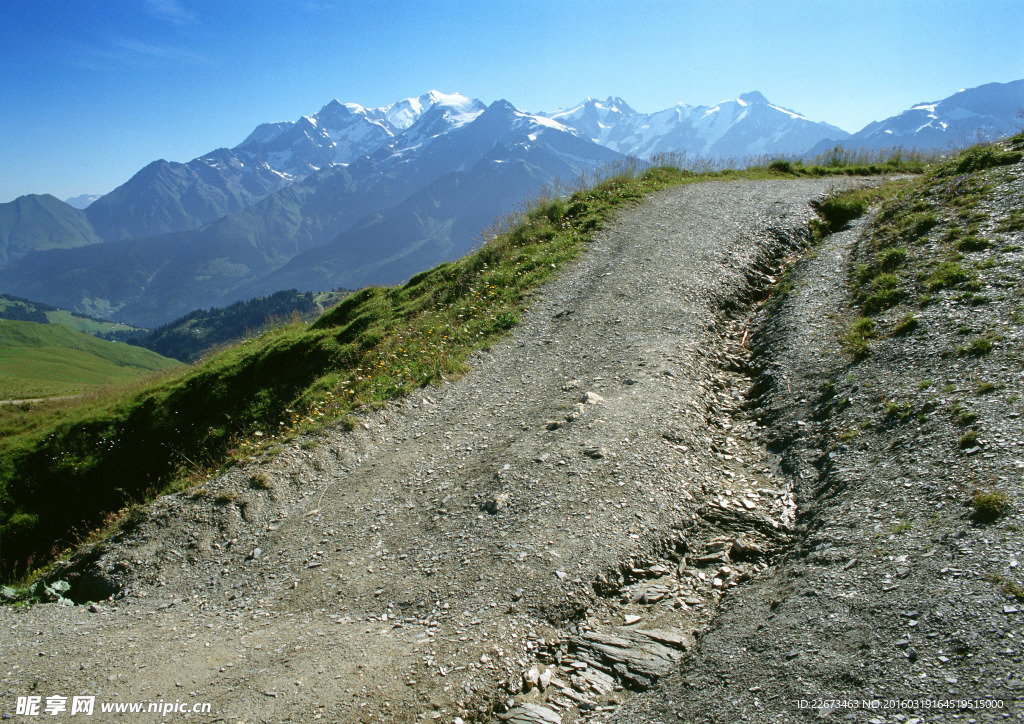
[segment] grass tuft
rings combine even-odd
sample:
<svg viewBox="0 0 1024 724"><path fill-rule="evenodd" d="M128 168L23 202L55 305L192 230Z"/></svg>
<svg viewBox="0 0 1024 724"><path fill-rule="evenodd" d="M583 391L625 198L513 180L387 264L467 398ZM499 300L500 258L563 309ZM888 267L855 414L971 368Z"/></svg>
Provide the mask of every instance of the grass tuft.
<svg viewBox="0 0 1024 724"><path fill-rule="evenodd" d="M1004 492L995 490L985 491L979 489L973 492L970 502L974 519L978 522L983 523L993 522L1008 512L1010 508L1008 496Z"/></svg>

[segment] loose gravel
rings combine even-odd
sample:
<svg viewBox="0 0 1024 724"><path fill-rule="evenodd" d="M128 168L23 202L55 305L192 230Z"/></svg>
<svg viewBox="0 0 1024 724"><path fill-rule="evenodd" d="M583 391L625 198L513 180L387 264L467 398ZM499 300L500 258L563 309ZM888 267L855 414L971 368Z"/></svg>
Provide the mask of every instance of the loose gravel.
<svg viewBox="0 0 1024 724"><path fill-rule="evenodd" d="M53 592L82 604L0 608L3 712L10 719L18 696L95 695L98 701L210 701L212 712L192 720L257 722L574 721L778 720L804 716L789 701L848 690L886 695L981 691L998 660L1006 697L1017 690L1019 643L1003 639L1001 594L959 559L964 548L1002 561L1019 541L1003 529L998 547L986 531L960 522L967 535L934 542L923 512L903 510L918 494L946 500L945 467L961 453L922 463L898 450L825 451L818 444L817 408L837 408L819 392L822 381L845 369L828 314L842 314L845 262L854 234L834 236L801 270L808 287L787 298L785 314L748 320L749 310L807 244L812 198L863 179L698 183L661 192L608 225L581 260L544 289L509 340L476 356L466 377L365 415L353 431L331 429L231 471L196 490L159 499L126 532L54 572L71 590ZM1015 654L979 653L979 640L992 637ZM763 399L750 406L751 370L775 370L753 384ZM894 532L891 521L910 515L913 535ZM959 681L939 688L926 687L920 674ZM968 604L986 612L978 624L969 622ZM840 682L827 691L800 680ZM963 515L951 501L937 515Z"/></svg>

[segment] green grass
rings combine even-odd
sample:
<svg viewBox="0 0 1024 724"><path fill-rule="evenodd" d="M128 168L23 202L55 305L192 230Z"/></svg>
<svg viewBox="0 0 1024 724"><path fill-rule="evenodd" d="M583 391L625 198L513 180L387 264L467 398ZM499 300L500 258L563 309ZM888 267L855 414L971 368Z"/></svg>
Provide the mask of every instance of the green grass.
<svg viewBox="0 0 1024 724"><path fill-rule="evenodd" d="M875 323L873 319L867 317L863 317L854 321L844 336L843 339L844 348L856 358L860 359L870 355L870 347L869 342L875 335Z"/></svg>
<svg viewBox="0 0 1024 724"><path fill-rule="evenodd" d="M993 522L1008 512L1010 507L1008 496L1004 492L996 490L975 490L970 500L973 516L976 521L984 523Z"/></svg>
<svg viewBox="0 0 1024 724"><path fill-rule="evenodd" d="M40 324L22 321L0 320L0 400L21 399L76 394L104 385L118 384L178 365L176 361L165 358L151 351L121 343L102 340L58 324Z"/></svg>
<svg viewBox="0 0 1024 724"><path fill-rule="evenodd" d="M924 284L928 290L934 292L942 289L961 286L974 279L974 273L952 260L938 262Z"/></svg>
<svg viewBox="0 0 1024 724"><path fill-rule="evenodd" d="M985 337L980 337L971 341L964 349L965 353L974 356L982 356L990 353L993 347L993 342L989 339Z"/></svg>
<svg viewBox="0 0 1024 724"><path fill-rule="evenodd" d="M913 315L906 315L895 324L891 332L891 336L904 336L910 334L918 329L919 325L919 319Z"/></svg>
<svg viewBox="0 0 1024 724"><path fill-rule="evenodd" d="M137 329L127 325L96 319L45 304L0 293L0 319L5 319L37 322L41 324L63 324L71 329L91 335L104 335L129 332Z"/></svg>
<svg viewBox="0 0 1024 724"><path fill-rule="evenodd" d="M922 308L948 297L951 290L955 300L973 305L990 303L978 274L978 264L996 265L991 260L967 264L965 255L993 248L995 242L982 230L991 226L989 213L981 202L989 188L985 170L1020 162L1022 155L1019 149L1023 136L1017 135L1006 144L981 144L934 164L921 176L901 185L890 184L877 199L878 209L858 252L861 262L855 267L851 280L853 293L862 314L872 316L898 305L905 300L914 300ZM897 327L894 335L914 331L909 314ZM998 228L1006 231L1020 226L1018 212ZM853 348L866 352L863 340L854 340ZM961 350L972 354L985 354L981 347ZM1001 252L1007 246L1000 241Z"/></svg>
<svg viewBox="0 0 1024 724"><path fill-rule="evenodd" d="M958 174L971 173L999 166L1008 165L1019 162L1024 156L1020 151L1005 149L989 144L980 144L961 153L957 158L941 167L937 171L937 175L946 176L952 176Z"/></svg>
<svg viewBox="0 0 1024 724"><path fill-rule="evenodd" d="M109 322L75 314L63 309L45 312L49 324L63 324L71 329L91 335L100 335L130 332L138 329L128 325Z"/></svg>
<svg viewBox="0 0 1024 724"><path fill-rule="evenodd" d="M903 520L893 526L892 531L895 534L901 534L909 531L913 529L913 525L911 521L907 520Z"/></svg>
<svg viewBox="0 0 1024 724"><path fill-rule="evenodd" d="M639 167L631 164L610 171L602 180L567 197L538 199L528 210L507 221L476 253L416 275L402 286L363 289L309 324L296 321L229 348L180 373L168 375L155 384L82 402L0 414L0 500L0 575L17 578L46 563L108 522L113 513L164 492L180 489L248 456L273 453L282 439L335 422L345 423L360 411L465 373L468 355L491 344L516 325L539 287L582 253L593 234L612 215L657 190L684 183L779 177L766 164L743 170L727 169L699 173L674 166ZM847 173L843 166L820 168L798 164L791 176ZM914 170L915 160L879 166L884 171Z"/></svg>
<svg viewBox="0 0 1024 724"><path fill-rule="evenodd" d="M978 442L977 430L972 429L963 434L958 442L959 447L962 449L972 448L976 446Z"/></svg>
<svg viewBox="0 0 1024 724"><path fill-rule="evenodd" d="M978 415L965 409L960 402L954 402L951 406L951 412L956 423L964 428L974 424L978 420Z"/></svg>

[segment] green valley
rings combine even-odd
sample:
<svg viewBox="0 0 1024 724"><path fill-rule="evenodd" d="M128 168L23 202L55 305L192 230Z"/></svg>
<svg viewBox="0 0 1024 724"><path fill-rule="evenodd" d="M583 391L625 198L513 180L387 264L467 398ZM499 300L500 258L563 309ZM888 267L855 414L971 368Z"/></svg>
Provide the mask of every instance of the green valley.
<svg viewBox="0 0 1024 724"><path fill-rule="evenodd" d="M64 324L42 324L30 321L0 320L0 400L20 399L78 394L100 386L123 383L179 364L175 361L148 350L117 342L109 342L72 329Z"/></svg>

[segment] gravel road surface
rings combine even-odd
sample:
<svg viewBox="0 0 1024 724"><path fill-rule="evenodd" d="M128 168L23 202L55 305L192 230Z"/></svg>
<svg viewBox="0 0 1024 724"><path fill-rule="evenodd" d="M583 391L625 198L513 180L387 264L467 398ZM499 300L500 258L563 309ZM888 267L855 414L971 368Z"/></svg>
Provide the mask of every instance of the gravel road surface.
<svg viewBox="0 0 1024 724"><path fill-rule="evenodd" d="M743 373L749 307L773 282L785 257L799 253L813 214L808 201L837 187L861 182L841 180L703 182L667 190L624 213L598 236L582 259L544 289L507 341L477 355L467 376L366 415L354 431L335 430L285 445L276 455L241 466L191 492L160 499L123 534L79 559L61 574L78 606L38 605L25 610L0 607L3 717L32 721L14 711L20 696L59 697L96 696L95 721L164 721L157 715L101 714L100 702L210 703L210 712L189 716L194 721L284 722L457 721L569 722L614 716L690 658L724 594L764 579L792 536L796 508L788 477L762 442L757 420L736 416L751 382Z"/></svg>

